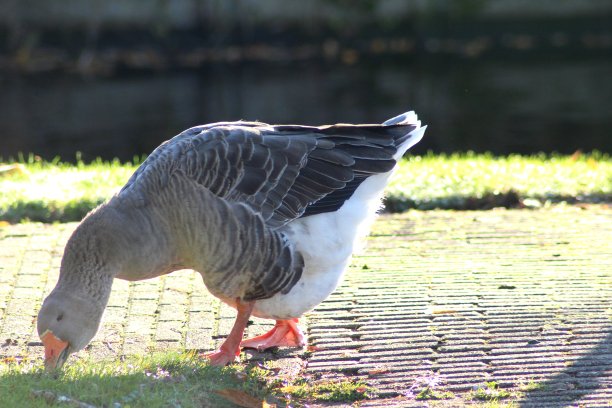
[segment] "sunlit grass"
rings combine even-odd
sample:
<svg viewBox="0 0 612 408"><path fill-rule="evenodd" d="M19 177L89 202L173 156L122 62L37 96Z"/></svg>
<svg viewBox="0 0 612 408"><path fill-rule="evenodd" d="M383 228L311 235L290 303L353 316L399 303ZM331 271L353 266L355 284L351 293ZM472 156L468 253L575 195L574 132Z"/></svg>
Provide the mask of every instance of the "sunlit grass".
<svg viewBox="0 0 612 408"><path fill-rule="evenodd" d="M47 222L52 221L78 221L89 211L110 197L120 189L137 167L134 163L107 162L97 161L87 164L79 161L76 165L56 162L44 162L32 158L19 163L12 163L12 169L4 175L0 174L0 218L12 222L26 220Z"/></svg>
<svg viewBox="0 0 612 408"><path fill-rule="evenodd" d="M495 157L491 155L469 154L412 156L402 162L387 191L387 208L391 211L403 211L410 208L425 209L441 208L456 209L488 208L498 206L538 206L548 201L612 201L612 161L609 155L595 153L569 156L553 155ZM79 161L76 165L56 162L42 162L31 157L16 163L10 163L4 167L9 170L0 172L0 220L15 222L25 220L49 222L58 221L78 221L90 210L117 192L137 167L136 163L105 162L97 161L87 164Z"/></svg>
<svg viewBox="0 0 612 408"><path fill-rule="evenodd" d="M498 401L501 399L509 398L512 394L506 390L500 388L496 381L491 381L489 382L485 382L485 384L478 387L469 394L468 398L476 400L487 401Z"/></svg>
<svg viewBox="0 0 612 408"><path fill-rule="evenodd" d="M367 398L375 394L375 390L362 382L311 380L301 376L296 379L285 378L274 368L269 368L266 362L235 364L224 368L210 366L205 360L190 352L167 352L148 355L136 355L114 360L97 361L90 357L77 359L73 358L57 373L46 373L40 360L29 361L6 358L0 361L0 394L3 407L24 407L73 406L82 407L144 407L148 408L165 407L187 407L284 406L305 406L314 401L350 402Z"/></svg>
<svg viewBox="0 0 612 408"><path fill-rule="evenodd" d="M224 390L232 390L262 402L271 391L266 384L264 371L256 367L245 368L238 366L220 368L211 366L195 355L175 352L170 353L128 357L123 361L94 361L89 359L71 360L57 376L44 372L41 362L20 363L14 362L0 362L0 391L3 406L11 407L26 406L30 407L65 406L79 406L78 402L101 406L144 407L150 408L175 406L188 407L214 406L225 407L234 406L221 395ZM63 399L67 404L59 404Z"/></svg>
<svg viewBox="0 0 612 408"><path fill-rule="evenodd" d="M518 156L497 157L486 154L464 154L413 156L404 161L393 178L387 190L387 202L392 211L401 211L409 208L426 209L440 208L455 209L487 208L502 205L522 205L526 199L528 204L537 206L548 201L586 201L593 202L612 200L612 161L609 155L597 153L567 156L557 155Z"/></svg>
<svg viewBox="0 0 612 408"><path fill-rule="evenodd" d="M284 386L279 390L284 394L290 395L293 399L300 400L311 400L333 402L351 402L369 398L376 395L376 390L365 383L361 381L352 381L348 380L340 381L323 381L313 382L307 378L302 378L289 385Z"/></svg>

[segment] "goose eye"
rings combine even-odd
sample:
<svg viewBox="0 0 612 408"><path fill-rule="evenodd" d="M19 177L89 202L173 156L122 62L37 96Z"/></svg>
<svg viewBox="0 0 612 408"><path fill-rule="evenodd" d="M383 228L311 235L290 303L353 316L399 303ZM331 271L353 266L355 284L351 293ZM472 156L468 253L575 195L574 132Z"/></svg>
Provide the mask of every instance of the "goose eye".
<svg viewBox="0 0 612 408"><path fill-rule="evenodd" d="M60 321L63 319L63 314L60 314L57 318L57 319L55 320Z"/></svg>

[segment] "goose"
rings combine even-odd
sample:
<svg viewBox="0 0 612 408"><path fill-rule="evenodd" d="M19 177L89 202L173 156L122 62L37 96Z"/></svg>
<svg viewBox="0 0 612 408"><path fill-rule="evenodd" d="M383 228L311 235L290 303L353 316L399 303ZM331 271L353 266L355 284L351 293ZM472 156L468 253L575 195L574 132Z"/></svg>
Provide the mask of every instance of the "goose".
<svg viewBox="0 0 612 408"><path fill-rule="evenodd" d="M307 339L298 325L298 319L327 298L337 287L355 249L367 232L380 207L383 191L400 157L424 136L425 128L411 110L379 124L340 124L323 126L273 125L257 122L221 122L190 128L160 145L138 168L120 191L106 202L86 215L67 241L61 263L57 284L42 304L37 318L37 330L44 346L44 360L46 369L59 369L71 354L84 348L96 334L115 278L133 281L157 277L181 269L192 269L200 273L207 289L223 302L238 310L236 320L228 336L218 350L202 355L214 365L225 365L235 361L242 347L263 350L276 346L303 347ZM243 335L250 316L276 320L275 326L268 333L243 341Z"/></svg>

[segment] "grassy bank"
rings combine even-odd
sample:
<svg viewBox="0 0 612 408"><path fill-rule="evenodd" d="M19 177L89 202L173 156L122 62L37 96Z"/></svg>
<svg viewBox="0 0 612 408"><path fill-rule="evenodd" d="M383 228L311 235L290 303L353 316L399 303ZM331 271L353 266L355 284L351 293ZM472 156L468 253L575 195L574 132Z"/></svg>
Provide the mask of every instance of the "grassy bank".
<svg viewBox="0 0 612 408"><path fill-rule="evenodd" d="M571 156L553 155L495 157L491 155L460 154L450 155L432 155L411 157L403 162L389 187L386 202L388 211L399 212L414 208L423 210L436 209L487 209L495 207L537 207L550 202L612 202L612 158L608 155L598 153L586 154L577 153Z"/></svg>
<svg viewBox="0 0 612 408"><path fill-rule="evenodd" d="M471 154L414 156L402 161L400 168L387 190L386 204L389 211L398 212L413 208L426 210L435 208L450 209L477 209L501 206L510 207L520 206L537 207L549 201L590 202L612 201L612 159L607 155L596 153L568 156L519 156L497 157ZM48 222L61 221L78 221L90 210L110 197L122 186L137 167L135 163L104 162L100 161L87 164L81 162L75 165L56 162L42 162L31 158L18 163L7 163L0 168L0 220L15 222L27 220Z"/></svg>

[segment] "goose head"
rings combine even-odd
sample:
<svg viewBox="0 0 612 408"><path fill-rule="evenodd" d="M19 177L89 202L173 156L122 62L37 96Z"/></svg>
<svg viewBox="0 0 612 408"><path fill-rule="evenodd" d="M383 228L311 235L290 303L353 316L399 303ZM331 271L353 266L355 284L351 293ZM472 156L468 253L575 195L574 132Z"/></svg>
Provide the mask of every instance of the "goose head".
<svg viewBox="0 0 612 408"><path fill-rule="evenodd" d="M110 295L114 273L117 269L117 246L113 244L113 237L106 232L109 228L101 228L100 216L94 214L86 217L73 233L66 245L60 268L59 279L54 289L44 301L39 312L37 322L37 330L45 349L45 368L50 369L60 368L66 361L70 354L79 351L89 344L99 328L102 316Z"/></svg>
<svg viewBox="0 0 612 408"><path fill-rule="evenodd" d="M45 368L49 370L61 368L71 354L86 347L95 335L99 327L104 308L100 306L95 302L79 294L60 289L52 292L45 300L38 315L37 330L45 349Z"/></svg>

